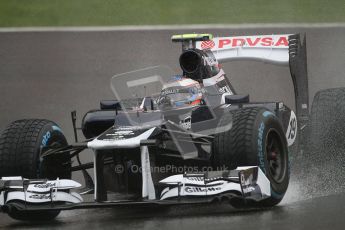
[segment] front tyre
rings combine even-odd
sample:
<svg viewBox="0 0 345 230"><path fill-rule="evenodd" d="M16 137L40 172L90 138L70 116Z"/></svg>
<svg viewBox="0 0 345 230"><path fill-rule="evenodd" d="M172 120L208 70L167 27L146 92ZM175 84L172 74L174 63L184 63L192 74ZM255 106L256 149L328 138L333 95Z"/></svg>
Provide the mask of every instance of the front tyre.
<svg viewBox="0 0 345 230"><path fill-rule="evenodd" d="M56 156L49 156L42 159L41 156L42 150L48 147L60 147L67 146L67 142L65 137L58 125L51 121L40 119L25 119L12 122L3 132L0 137L0 177L9 176L21 176L30 179L54 179L58 178L63 179L71 179L71 161L68 153L60 154ZM36 221L44 221L53 219L58 215L60 211L30 212L22 212L15 211L8 213L13 219Z"/></svg>
<svg viewBox="0 0 345 230"><path fill-rule="evenodd" d="M228 168L233 169L239 166L259 166L269 180L271 185L271 197L260 202L259 206L273 206L279 203L284 196L289 184L289 172L288 149L287 141L280 121L272 112L264 108L255 107L253 108L244 108L231 112L231 120L227 114L220 120L218 127L223 126L232 121L232 128L227 131L216 134L213 147L213 161L215 166L220 167L225 166Z"/></svg>

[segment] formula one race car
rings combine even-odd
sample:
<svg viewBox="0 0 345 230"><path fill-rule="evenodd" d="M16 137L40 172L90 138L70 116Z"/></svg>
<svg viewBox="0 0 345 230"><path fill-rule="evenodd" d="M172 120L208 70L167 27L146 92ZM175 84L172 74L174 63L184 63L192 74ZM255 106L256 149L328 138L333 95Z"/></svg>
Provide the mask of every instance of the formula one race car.
<svg viewBox="0 0 345 230"><path fill-rule="evenodd" d="M39 119L18 120L12 123L5 129L0 138L0 203L2 211L18 220L47 220L55 218L61 210L125 206L156 206L187 205L227 201L235 207L253 205L261 207L274 206L282 200L289 184L289 166L288 147L294 144L297 134L297 118L303 126L308 116L308 97L305 42L301 43L299 35L250 36L213 38L210 34L173 35L172 42L182 42L182 53L179 59L183 74L177 76L167 67L153 67L114 76L111 81L111 87L117 100L101 101L101 109L88 112L82 120L82 130L86 140L78 143L76 127L76 112L71 112L76 144L68 144L59 126L51 121ZM237 59L250 60L262 60L266 62L289 65L295 88L297 115L282 102L250 102L249 95L237 95L221 67L220 63ZM93 150L94 161L83 165L79 159L79 154L87 149ZM73 171L82 171L85 179L85 189L76 189L82 185L70 179ZM84 202L82 195L94 193L94 202ZM93 180L86 170L94 168ZM80 164L72 166L74 156Z"/></svg>

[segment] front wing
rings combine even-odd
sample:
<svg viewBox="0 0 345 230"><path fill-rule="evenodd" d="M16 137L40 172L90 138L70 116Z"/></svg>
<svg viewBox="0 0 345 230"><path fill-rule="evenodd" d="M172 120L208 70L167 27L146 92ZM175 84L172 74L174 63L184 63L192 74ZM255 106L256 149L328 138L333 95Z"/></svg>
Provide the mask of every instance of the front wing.
<svg viewBox="0 0 345 230"><path fill-rule="evenodd" d="M270 197L270 183L259 167L240 167L235 170L225 171L213 171L208 173L186 174L188 173L171 176L160 181L160 184L165 187L156 199L148 196L150 192L144 194L147 196L137 200L118 200L99 202L84 202L80 195L72 190L81 186L80 184L72 180L30 180L19 177L3 177L0 181L0 206L2 211L9 212L13 210L20 211L68 210L73 209L101 208L123 206L163 206L210 203L224 196L230 199L235 198L245 201L260 201Z"/></svg>

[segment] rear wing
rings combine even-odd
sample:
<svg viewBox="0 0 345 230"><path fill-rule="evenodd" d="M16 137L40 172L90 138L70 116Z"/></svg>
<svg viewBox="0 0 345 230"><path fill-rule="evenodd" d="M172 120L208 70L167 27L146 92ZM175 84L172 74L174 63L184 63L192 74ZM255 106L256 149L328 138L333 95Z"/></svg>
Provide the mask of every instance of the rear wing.
<svg viewBox="0 0 345 230"><path fill-rule="evenodd" d="M306 37L305 35L302 41L300 34L263 35L253 36L225 37L219 37L213 38L212 34L187 34L183 35L175 35L171 38L173 42L182 42L182 50L185 51L189 49L197 49L207 51L211 51L218 62L223 63L235 60L249 60L262 61L267 63L283 65L289 66L294 88L296 108L296 113L299 123L300 128L304 128L309 116L309 98L308 85L307 64L306 41Z"/></svg>
<svg viewBox="0 0 345 230"><path fill-rule="evenodd" d="M270 62L278 64L288 64L289 60L288 47L289 49L288 38L289 35L261 35L259 36L252 36L230 37L218 37L211 40L201 41L196 42L196 48L202 50L208 49L212 51L218 62L222 63L233 60L256 60Z"/></svg>

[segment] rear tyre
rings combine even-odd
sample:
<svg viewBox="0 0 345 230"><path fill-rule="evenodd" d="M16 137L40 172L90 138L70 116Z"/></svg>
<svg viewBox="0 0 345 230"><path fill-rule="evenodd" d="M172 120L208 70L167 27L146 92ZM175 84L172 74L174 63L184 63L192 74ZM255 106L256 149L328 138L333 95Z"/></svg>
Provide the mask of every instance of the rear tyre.
<svg viewBox="0 0 345 230"><path fill-rule="evenodd" d="M39 119L27 119L15 121L8 126L0 136L0 177L7 176L21 176L25 178L32 179L40 178L53 179L59 178L62 179L71 179L71 161L68 153L63 154L56 156L50 156L43 159L40 156L44 147L49 147L53 146L58 147L62 147L67 145L67 141L58 125L51 121ZM13 218L19 220L44 221L53 219L58 215L60 211L30 212L19 212L14 210L7 214Z"/></svg>
<svg viewBox="0 0 345 230"><path fill-rule="evenodd" d="M344 136L345 134L345 88L333 88L319 91L315 94L312 106L310 119L309 132L309 141L308 145L310 154L317 152L337 152L338 149L342 150L345 146Z"/></svg>
<svg viewBox="0 0 345 230"><path fill-rule="evenodd" d="M273 206L279 203L284 196L289 184L289 171L288 148L286 138L280 121L273 113L264 108L245 108L234 111L229 114L225 114L219 123L218 127L222 127L232 121L232 128L224 132L218 133L215 137L213 148L213 164L217 167L225 167L233 169L239 166L259 166L270 181L271 185L271 197L259 203L260 206Z"/></svg>
<svg viewBox="0 0 345 230"><path fill-rule="evenodd" d="M305 149L302 159L299 163L300 172L305 180L303 183L302 191L309 196L318 196L331 193L330 192L343 192L345 188L345 180L340 176L334 176L337 175L342 175L344 166L345 132L345 88L333 88L319 91L315 94L311 109L310 119L308 124L307 137L307 141L304 145Z"/></svg>

